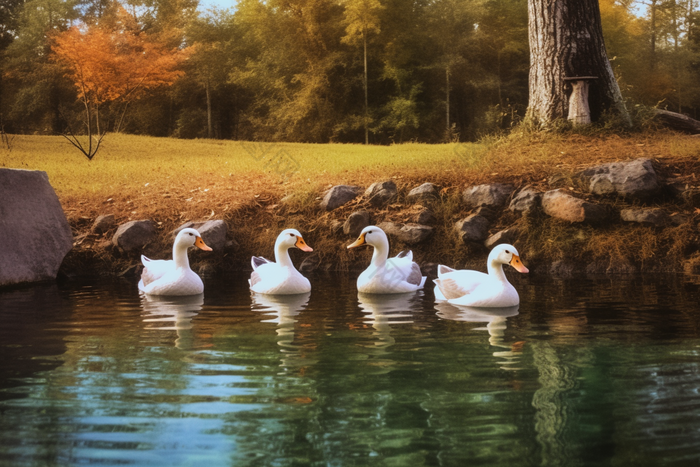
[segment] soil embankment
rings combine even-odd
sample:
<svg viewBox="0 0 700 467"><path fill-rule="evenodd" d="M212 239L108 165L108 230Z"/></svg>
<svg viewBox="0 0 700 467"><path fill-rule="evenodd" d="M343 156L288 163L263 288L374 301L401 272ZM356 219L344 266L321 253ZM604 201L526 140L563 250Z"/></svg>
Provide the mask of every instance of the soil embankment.
<svg viewBox="0 0 700 467"><path fill-rule="evenodd" d="M452 178L389 175L372 191L368 185L355 188L357 195L330 211L322 206L325 189L284 193L279 190L262 191L233 206L221 200L208 206L213 215L190 219L168 217L154 205L136 214L115 210L113 205L92 206L73 204L67 208L76 243L62 265L62 273L68 276L89 274L136 275L140 270L140 254L159 259L170 257L172 231L188 221L224 220L228 239L216 252L190 251L193 269L203 274L250 269L250 256L262 255L272 259L272 247L278 233L285 228L298 228L315 251L311 254L294 251L291 258L303 271L357 271L367 266L371 253L345 249L365 222L391 229L392 255L409 248L426 273L432 275L438 262L457 268L483 269L490 246L501 241L514 244L532 273L563 275L579 274L657 272L700 273L700 182L696 178L700 164L697 153L680 157L619 158L621 162L639 166L630 173L616 172L608 164L562 164L545 172L483 174L456 184ZM157 230L156 237L137 251L126 252L112 242L118 225L133 217L153 220ZM471 196L483 187L507 186L505 195L487 201ZM117 222L98 234L92 228L98 214L113 214ZM434 184L434 196L421 199L411 196L413 190L427 183ZM415 226L424 227L421 235L405 232ZM474 232L468 223L476 218L482 218ZM535 197L522 208L526 192ZM168 193L161 193L161 199L169 199ZM633 178L637 188L627 184Z"/></svg>

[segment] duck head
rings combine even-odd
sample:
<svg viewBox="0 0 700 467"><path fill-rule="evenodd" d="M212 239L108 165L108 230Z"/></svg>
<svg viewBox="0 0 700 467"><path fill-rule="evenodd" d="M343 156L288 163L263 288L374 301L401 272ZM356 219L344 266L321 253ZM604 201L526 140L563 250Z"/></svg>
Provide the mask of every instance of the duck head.
<svg viewBox="0 0 700 467"><path fill-rule="evenodd" d="M376 248L388 247L388 239L384 231L380 228L376 226L366 226L361 232L357 240L346 247L349 249L355 248L364 245L370 245Z"/></svg>
<svg viewBox="0 0 700 467"><path fill-rule="evenodd" d="M522 273L527 273L530 271L524 265L521 260L518 251L513 245L507 244L500 244L493 248L489 255L488 262L489 264L509 264L519 272Z"/></svg>
<svg viewBox="0 0 700 467"><path fill-rule="evenodd" d="M192 228L187 228L180 231L176 237L174 242L175 246L180 247L187 249L193 246L195 246L205 251L212 251L212 248L206 245L198 231Z"/></svg>
<svg viewBox="0 0 700 467"><path fill-rule="evenodd" d="M286 229L281 232L278 237L276 242L275 249L282 248L287 249L295 247L300 249L306 252L311 252L314 250L306 244L300 232L295 229Z"/></svg>

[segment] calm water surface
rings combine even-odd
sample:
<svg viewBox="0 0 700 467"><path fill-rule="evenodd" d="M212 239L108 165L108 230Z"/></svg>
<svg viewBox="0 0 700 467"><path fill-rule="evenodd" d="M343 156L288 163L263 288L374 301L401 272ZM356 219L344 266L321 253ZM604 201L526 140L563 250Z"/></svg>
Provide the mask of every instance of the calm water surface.
<svg viewBox="0 0 700 467"><path fill-rule="evenodd" d="M312 294L284 299L251 297L243 275L207 281L204 296L174 300L140 298L135 283L124 281L38 286L0 293L0 465L37 466L107 465L230 466L504 466L561 465L621 466L700 465L700 287L695 278L670 276L561 280L526 277L513 278L521 294L521 307L487 311L434 304L431 286L425 292L391 297L358 297L352 276L314 276Z"/></svg>

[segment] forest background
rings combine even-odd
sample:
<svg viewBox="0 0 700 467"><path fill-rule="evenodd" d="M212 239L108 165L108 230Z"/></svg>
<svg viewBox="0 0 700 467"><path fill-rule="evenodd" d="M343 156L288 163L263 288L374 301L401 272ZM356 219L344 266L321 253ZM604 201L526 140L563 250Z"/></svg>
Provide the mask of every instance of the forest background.
<svg viewBox="0 0 700 467"><path fill-rule="evenodd" d="M99 133L110 131L154 136L324 143L335 142L387 144L411 141L434 143L476 140L485 135L506 131L522 120L527 107L529 59L527 0L239 0L233 8L200 10L198 0L0 0L0 123L3 133L46 134L82 133L90 121ZM606 48L628 109L663 108L697 118L700 105L700 0L599 0Z"/></svg>

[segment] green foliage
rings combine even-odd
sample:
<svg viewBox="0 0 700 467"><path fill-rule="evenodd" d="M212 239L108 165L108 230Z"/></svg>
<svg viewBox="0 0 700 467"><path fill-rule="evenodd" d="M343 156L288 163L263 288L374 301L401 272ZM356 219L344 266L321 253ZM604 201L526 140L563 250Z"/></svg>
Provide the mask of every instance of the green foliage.
<svg viewBox="0 0 700 467"><path fill-rule="evenodd" d="M173 136L186 139L203 138L207 137L207 115L205 110L194 108L185 108L179 115L179 117L176 123L176 128Z"/></svg>
<svg viewBox="0 0 700 467"><path fill-rule="evenodd" d="M138 14L137 29L155 35L174 47L194 47L181 79L168 92L154 92L131 104L121 131L166 136L302 142L364 142L367 127L373 143L469 141L510 131L521 121L528 102L529 58L527 0L239 0L232 10L197 11L197 0L6 0L8 7L0 10L0 53L4 48L0 86L0 112L8 132L61 132L61 118L70 119L79 109L71 108L76 93L49 59L49 36L75 22L104 25L118 20L119 7ZM688 0L599 0L607 51L622 91L642 128L649 123L644 109L656 106L698 117L700 102L700 3ZM618 131L614 121L606 117L590 130Z"/></svg>
<svg viewBox="0 0 700 467"><path fill-rule="evenodd" d="M345 8L343 24L346 26L345 29L346 35L340 40L344 43L351 44L361 43L369 34L381 32L379 14L384 7L379 0L345 0L343 4Z"/></svg>
<svg viewBox="0 0 700 467"><path fill-rule="evenodd" d="M2 69L3 81L0 113L7 116L7 132L33 131L59 133L61 129L60 117L61 105L66 102L72 102L75 95L69 81L64 77L61 69L49 60L49 39L52 34L66 30L69 24L77 15L75 8L76 1L52 0L28 0L19 10L16 35L3 54Z"/></svg>
<svg viewBox="0 0 700 467"><path fill-rule="evenodd" d="M12 43L13 37L16 32L18 25L18 19L23 1L21 0L4 0L0 8L0 52L4 50Z"/></svg>
<svg viewBox="0 0 700 467"><path fill-rule="evenodd" d="M420 91L420 86L414 86L407 97L397 96L392 99L386 104L384 109L385 115L380 122L377 129L389 131L392 142L401 144L404 140L404 132L408 129L418 129L420 122L416 99Z"/></svg>

